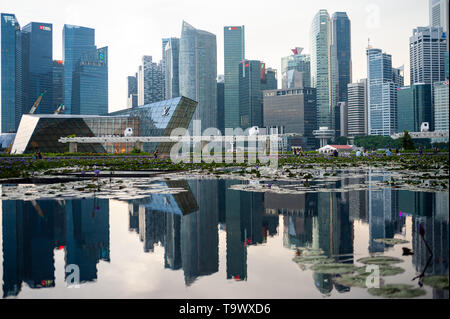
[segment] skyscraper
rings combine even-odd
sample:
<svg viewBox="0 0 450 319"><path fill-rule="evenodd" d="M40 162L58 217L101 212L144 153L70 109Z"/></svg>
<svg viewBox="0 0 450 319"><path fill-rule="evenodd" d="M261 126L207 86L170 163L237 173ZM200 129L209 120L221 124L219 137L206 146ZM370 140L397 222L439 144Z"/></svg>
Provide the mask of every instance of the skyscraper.
<svg viewBox="0 0 450 319"><path fill-rule="evenodd" d="M224 72L225 80L225 128L235 128L240 126L239 95L239 65L245 58L245 31L244 26L224 26L224 62L225 74Z"/></svg>
<svg viewBox="0 0 450 319"><path fill-rule="evenodd" d="M448 1L444 0L429 0L429 16L430 26L435 27L442 27L444 32L448 32L448 22L449 24L448 15L449 8L448 5Z"/></svg>
<svg viewBox="0 0 450 319"><path fill-rule="evenodd" d="M216 36L208 32L196 29L185 21L183 21L180 43L179 70L180 95L190 98L198 102L198 106L192 120L201 120L202 128L217 127L217 57Z"/></svg>
<svg viewBox="0 0 450 319"><path fill-rule="evenodd" d="M331 61L330 56L331 34L331 24L329 15L327 10L320 10L313 19L311 30L311 86L317 89L317 127L327 127L332 129L333 116L334 100L330 94L330 71Z"/></svg>
<svg viewBox="0 0 450 319"><path fill-rule="evenodd" d="M179 42L179 38L170 38L166 45L164 57L165 61L165 99L169 99L181 96L180 95L179 90Z"/></svg>
<svg viewBox="0 0 450 319"><path fill-rule="evenodd" d="M162 82L163 100L165 96L165 88L166 70L166 61L165 52L166 46L170 39L168 38L162 38L162 52L161 65L163 84Z"/></svg>
<svg viewBox="0 0 450 319"><path fill-rule="evenodd" d="M108 112L108 47L104 47L83 54L73 73L72 90L72 114L91 115L106 115Z"/></svg>
<svg viewBox="0 0 450 319"><path fill-rule="evenodd" d="M381 49L367 48L367 55L368 81L367 85L368 89L368 135L378 135L389 136L396 133L397 119L397 89L392 79L392 58L390 54L382 53Z"/></svg>
<svg viewBox="0 0 450 319"><path fill-rule="evenodd" d="M449 81L448 81L434 83L434 113L435 131L449 131Z"/></svg>
<svg viewBox="0 0 450 319"><path fill-rule="evenodd" d="M73 73L79 62L82 55L96 49L95 42L95 30L91 28L65 24L63 28L62 37L63 35L63 52L64 74L64 94L65 114L76 114L72 112L72 81Z"/></svg>
<svg viewBox="0 0 450 319"><path fill-rule="evenodd" d="M162 65L152 61L152 56L143 56L142 60L142 64L139 68L138 77L138 105L140 106L149 104L157 102L164 100L163 95L163 80Z"/></svg>
<svg viewBox="0 0 450 319"><path fill-rule="evenodd" d="M367 135L367 118L368 114L367 109L367 80L362 80L361 82L348 84L348 136L351 137L359 136L363 136Z"/></svg>
<svg viewBox="0 0 450 319"><path fill-rule="evenodd" d="M1 133L16 132L22 112L22 43L20 26L14 14L6 14L2 13L0 17L0 79L1 77L0 88L1 120Z"/></svg>
<svg viewBox="0 0 450 319"><path fill-rule="evenodd" d="M334 71L332 80L333 86L332 90L335 90L336 102L347 102L347 85L352 82L352 69L351 46L351 23L346 13L344 12L335 12L331 18L332 26L332 38L331 49L332 63L335 67L331 69Z"/></svg>
<svg viewBox="0 0 450 319"><path fill-rule="evenodd" d="M310 55L302 54L303 48L297 47L294 49L292 49L293 55L281 58L281 60L282 89L297 88L311 87L310 83L311 81L310 59Z"/></svg>
<svg viewBox="0 0 450 319"><path fill-rule="evenodd" d="M35 113L38 114L52 114L55 110L53 103L53 67L52 24L32 22L23 27L22 31L23 41L22 45L23 61L23 102L23 106L22 113L28 113L34 101L38 98L40 94L45 93L39 106Z"/></svg>
<svg viewBox="0 0 450 319"><path fill-rule="evenodd" d="M261 83L261 62L256 60L244 60L239 66L239 101L240 127L244 130L250 127L256 126L261 127L263 126L262 102Z"/></svg>
<svg viewBox="0 0 450 319"><path fill-rule="evenodd" d="M53 99L53 106L57 107L62 104L64 104L64 65L62 60L54 60L53 63L53 94L54 92Z"/></svg>
<svg viewBox="0 0 450 319"><path fill-rule="evenodd" d="M131 108L139 106L138 105L138 87L137 83L138 79L138 75L136 72L135 76L128 76L127 79L127 108Z"/></svg>
<svg viewBox="0 0 450 319"><path fill-rule="evenodd" d="M225 114L224 95L224 78L223 74L218 76L217 85L217 127L221 132L223 136L225 132L224 119Z"/></svg>
<svg viewBox="0 0 450 319"><path fill-rule="evenodd" d="M431 85L427 84L414 84L407 87L398 88L397 105L398 120L397 131L400 133L407 129L410 132L420 132L421 124L425 122L431 123L432 119L431 94Z"/></svg>

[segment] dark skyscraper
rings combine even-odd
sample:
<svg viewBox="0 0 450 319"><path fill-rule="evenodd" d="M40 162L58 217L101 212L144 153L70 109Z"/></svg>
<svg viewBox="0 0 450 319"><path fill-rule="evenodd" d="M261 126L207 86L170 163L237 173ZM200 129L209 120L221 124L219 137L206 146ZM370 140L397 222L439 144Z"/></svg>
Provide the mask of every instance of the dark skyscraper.
<svg viewBox="0 0 450 319"><path fill-rule="evenodd" d="M335 88L336 99L336 103L341 102L347 102L347 85L352 82L352 70L351 47L351 23L346 13L344 12L335 12L331 18L332 26L331 58L333 59L333 64L336 68L332 82Z"/></svg>
<svg viewBox="0 0 450 319"><path fill-rule="evenodd" d="M65 114L76 114L72 112L72 81L73 73L83 54L96 49L95 42L95 29L65 24L63 30L63 52L64 74L64 82Z"/></svg>
<svg viewBox="0 0 450 319"><path fill-rule="evenodd" d="M23 81L23 95L24 101L22 113L28 113L32 105L39 96L45 92L45 94L35 114L52 114L55 109L53 102L53 63L52 28L52 24L32 22L22 28L23 38L23 70L24 74Z"/></svg>
<svg viewBox="0 0 450 319"><path fill-rule="evenodd" d="M72 94L72 114L93 115L104 115L108 113L108 48L104 47L84 54L81 58L73 73Z"/></svg>
<svg viewBox="0 0 450 319"><path fill-rule="evenodd" d="M244 26L224 26L224 51L225 101L225 128L235 128L240 126L241 121L239 107L239 65L245 58L245 31Z"/></svg>
<svg viewBox="0 0 450 319"><path fill-rule="evenodd" d="M138 99L137 94L138 96L137 83L137 72L135 76L128 76L127 79L127 108L137 107L138 105Z"/></svg>
<svg viewBox="0 0 450 319"><path fill-rule="evenodd" d="M0 85L1 124L1 133L15 132L18 126L22 109L22 75L21 60L22 48L20 26L14 14L2 14L0 18L0 76L1 80Z"/></svg>
<svg viewBox="0 0 450 319"><path fill-rule="evenodd" d="M263 116L262 112L261 75L262 75L261 68L261 62L254 60L250 61L245 59L239 66L239 98L240 126L243 130L255 126L262 127L262 122Z"/></svg>
<svg viewBox="0 0 450 319"><path fill-rule="evenodd" d="M223 79L223 75L221 79L219 75L219 79L217 83L217 127L221 132L222 135L224 135L224 128L225 130L224 121L225 111L224 106L225 108L224 101L224 93L225 87Z"/></svg>

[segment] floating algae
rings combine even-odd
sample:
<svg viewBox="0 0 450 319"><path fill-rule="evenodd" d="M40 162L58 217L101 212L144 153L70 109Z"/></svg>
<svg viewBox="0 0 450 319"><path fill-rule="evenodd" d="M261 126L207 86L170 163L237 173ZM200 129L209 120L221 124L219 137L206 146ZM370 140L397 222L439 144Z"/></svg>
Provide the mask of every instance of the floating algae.
<svg viewBox="0 0 450 319"><path fill-rule="evenodd" d="M294 262L304 264L318 264L331 263L335 260L329 258L326 256L316 256L312 255L310 256L298 256L293 259Z"/></svg>
<svg viewBox="0 0 450 319"><path fill-rule="evenodd" d="M398 258L386 256L376 256L374 257L367 257L359 259L358 262L365 264L385 265L395 264L397 263L401 263L404 261Z"/></svg>
<svg viewBox="0 0 450 319"><path fill-rule="evenodd" d="M316 264L311 267L311 270L318 273L325 274L342 274L355 272L356 268L353 264L333 263L324 263L322 264Z"/></svg>
<svg viewBox="0 0 450 319"><path fill-rule="evenodd" d="M423 283L434 288L443 289L449 290L449 278L446 276L441 276L436 275L432 276L425 276L423 279Z"/></svg>
<svg viewBox="0 0 450 319"><path fill-rule="evenodd" d="M345 274L340 277L336 278L336 281L340 284L346 286L363 288L367 288L367 280L369 273L364 273L366 274L358 274L354 275L350 274ZM380 283L384 283L383 279L380 279Z"/></svg>
<svg viewBox="0 0 450 319"><path fill-rule="evenodd" d="M383 238L379 239L374 239L374 241L379 243L383 243L387 245L391 245L391 246L399 244L404 244L409 243L409 241L401 239L391 238Z"/></svg>
<svg viewBox="0 0 450 319"><path fill-rule="evenodd" d="M426 294L425 290L421 289L415 288L411 285L399 284L389 284L391 285L382 286L379 288L371 288L367 290L371 295L387 298L412 298L424 295Z"/></svg>
<svg viewBox="0 0 450 319"><path fill-rule="evenodd" d="M380 271L380 276L393 276L404 273L405 271L403 268L390 266L388 265L381 264L379 269ZM361 267L357 269L358 273L363 276L367 276L371 273L366 272L366 267Z"/></svg>

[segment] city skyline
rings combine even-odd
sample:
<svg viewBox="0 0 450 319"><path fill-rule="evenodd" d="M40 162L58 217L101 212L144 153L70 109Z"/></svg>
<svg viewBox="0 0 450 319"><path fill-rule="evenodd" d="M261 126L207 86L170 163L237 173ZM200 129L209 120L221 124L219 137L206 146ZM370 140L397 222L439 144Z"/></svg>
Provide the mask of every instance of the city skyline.
<svg viewBox="0 0 450 319"><path fill-rule="evenodd" d="M84 12L84 1L63 5L53 6L55 14L49 15L45 10L55 2L50 0L37 3L18 4L8 0L3 5L2 12L15 14L22 26L29 22L44 22L53 24L53 59L62 59L62 31L64 24L72 24L96 29L96 43L98 47L109 46L109 112L126 108L127 76L133 73L143 55L153 55L155 62L161 60L161 38L179 37L183 20L201 29L215 34L217 38L217 74L224 74L223 37L223 27L227 25L244 25L246 29L246 58L265 61L267 66L278 70L278 85L281 86L281 59L291 49L297 46L304 47L306 55L311 53L310 32L310 24L315 14L321 9L325 9L331 14L338 11L347 13L352 23L352 42L353 82L366 77L365 49L369 38L372 45L381 48L393 55L393 67L405 66L405 85L409 84L409 60L408 41L412 28L429 25L428 0L417 1L414 6L404 0L388 2L384 0L374 1L339 1L323 0L310 5L289 0L282 3L272 4L268 1L259 2L257 7L250 3L237 3L233 7L233 0L226 3L212 3L202 0L192 1L187 5L171 1L154 1L147 3L130 1L125 4L108 4L108 8L101 2L89 3L90 11ZM205 10L221 12L220 16L202 14ZM109 20L98 20L99 11L105 12L101 15ZM122 13L119 19L109 19L118 12ZM395 31L386 36L386 30L394 27ZM280 10L280 16L273 15L274 10ZM290 7L281 15L282 7ZM251 16L247 15L250 9L255 13ZM132 37L128 32L135 29ZM230 10L238 6L241 10Z"/></svg>

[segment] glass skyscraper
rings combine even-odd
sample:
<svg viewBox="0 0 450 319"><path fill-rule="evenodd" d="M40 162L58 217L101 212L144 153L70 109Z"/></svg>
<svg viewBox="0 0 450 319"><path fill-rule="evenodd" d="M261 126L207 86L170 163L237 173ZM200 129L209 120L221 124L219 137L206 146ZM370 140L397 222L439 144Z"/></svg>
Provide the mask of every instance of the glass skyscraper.
<svg viewBox="0 0 450 319"><path fill-rule="evenodd" d="M103 115L108 113L108 47L97 49L82 55L79 62L73 72L72 93L72 114L91 115Z"/></svg>
<svg viewBox="0 0 450 319"><path fill-rule="evenodd" d="M138 75L137 72L135 76L128 76L127 79L127 108L137 107L138 105L138 100L137 95L138 97L137 81Z"/></svg>
<svg viewBox="0 0 450 319"><path fill-rule="evenodd" d="M180 96L179 87L179 52L180 38L170 38L166 44L164 57L165 59L165 99L174 98Z"/></svg>
<svg viewBox="0 0 450 319"><path fill-rule="evenodd" d="M225 101L225 128L236 128L240 126L239 95L239 65L245 58L245 30L244 26L224 26L224 51Z"/></svg>
<svg viewBox="0 0 450 319"><path fill-rule="evenodd" d="M53 67L52 24L32 22L23 27L22 31L23 43L22 41L23 73L23 103L22 114L30 111L32 105L41 94L45 93L40 104L35 113L38 114L53 114L56 108L53 104Z"/></svg>
<svg viewBox="0 0 450 319"><path fill-rule="evenodd" d="M163 77L162 64L159 64L152 61L152 56L143 56L142 60L142 64L139 68L138 77L138 105L140 106L161 101L164 99L163 93L164 91L163 87L164 83Z"/></svg>
<svg viewBox="0 0 450 319"><path fill-rule="evenodd" d="M21 57L21 35L20 26L14 14L6 14L2 13L0 17L0 78L1 76L0 89L1 119L1 133L16 132L22 109L22 101L21 82L22 78Z"/></svg>
<svg viewBox="0 0 450 319"><path fill-rule="evenodd" d="M320 10L316 15L313 20L311 28L311 86L316 88L317 96L317 123L318 127L327 127L332 129L334 100L330 94L330 65L331 61L330 56L331 34L331 26L330 17L327 10Z"/></svg>
<svg viewBox="0 0 450 319"><path fill-rule="evenodd" d="M310 83L311 81L310 59L310 55L302 54L303 48L298 47L292 50L294 54L281 59L282 89L311 87Z"/></svg>
<svg viewBox="0 0 450 319"><path fill-rule="evenodd" d="M431 85L427 84L414 84L411 86L398 88L397 103L397 132L401 133L405 130L412 132L420 132L421 124L425 122L431 123L432 119L431 94Z"/></svg>
<svg viewBox="0 0 450 319"><path fill-rule="evenodd" d="M179 70L180 95L190 98L198 102L198 106L192 120L201 120L201 124L203 129L217 126L217 57L216 36L208 32L196 29L185 21L183 21L180 43Z"/></svg>
<svg viewBox="0 0 450 319"><path fill-rule="evenodd" d="M63 61L61 60L54 60L53 63L53 104L55 108L62 104L64 104L64 68Z"/></svg>
<svg viewBox="0 0 450 319"><path fill-rule="evenodd" d="M333 71L335 71L332 81L333 85L333 90L335 90L336 102L347 102L347 85L352 82L352 76L351 39L351 23L346 13L344 12L335 12L332 17L332 37L331 50L332 62L334 66Z"/></svg>
<svg viewBox="0 0 450 319"><path fill-rule="evenodd" d="M239 101L240 127L244 130L250 127L256 126L263 127L262 101L261 86L261 62L254 60L244 60L239 66Z"/></svg>
<svg viewBox="0 0 450 319"><path fill-rule="evenodd" d="M393 75L392 68L392 59L391 55L384 53L380 49L368 48L367 53L368 81L367 85L368 89L368 131L369 135L378 135L389 136L397 132L397 88L392 79Z"/></svg>
<svg viewBox="0 0 450 319"><path fill-rule="evenodd" d="M64 73L64 82L65 114L77 114L72 112L72 81L73 73L79 62L82 55L87 52L92 51L96 49L95 42L95 29L84 27L65 24L63 28L63 51Z"/></svg>

